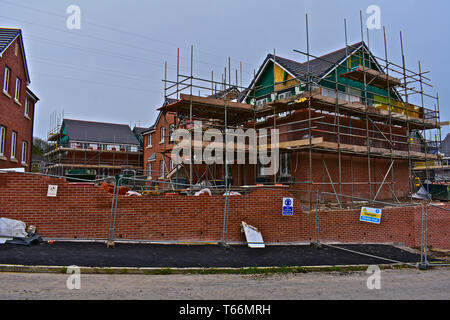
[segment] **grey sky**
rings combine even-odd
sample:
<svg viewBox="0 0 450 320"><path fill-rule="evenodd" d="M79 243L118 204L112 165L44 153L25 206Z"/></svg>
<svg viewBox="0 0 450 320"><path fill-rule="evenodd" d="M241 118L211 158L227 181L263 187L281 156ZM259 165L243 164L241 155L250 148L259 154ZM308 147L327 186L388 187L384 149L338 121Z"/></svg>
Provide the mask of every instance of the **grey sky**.
<svg viewBox="0 0 450 320"><path fill-rule="evenodd" d="M164 61L168 61L169 77L176 77L176 51L180 47L182 72L189 72L190 46L194 44L194 75L210 78L212 69L218 81L231 56L233 83L235 78L234 70L243 62L243 84L248 85L254 70L258 68L267 54L276 49L276 54L288 58L304 61L304 57L293 52L293 49L306 50L305 13L309 14L311 53L317 55L345 47L343 18L347 19L349 43L361 41L359 11L363 10L363 22L367 20L366 8L373 4L380 6L382 25L386 26L389 59L401 64L399 33L403 32L407 67L417 69L419 59L424 70L430 70L433 86L430 93L439 92L442 121L450 119L450 109L446 106L450 98L450 83L444 76L450 72L447 60L450 43L447 33L450 29L450 1L444 0L425 5L423 1L356 1L352 0L334 1L274 1L256 0L224 1L204 0L200 1L86 0L0 0L0 27L22 28L31 79L31 89L40 97L35 120L35 135L44 138L49 128L50 113L63 111L66 118L133 124L150 127L156 117L156 109L163 102L163 89ZM70 30L66 28L67 8L71 3L81 7L81 30ZM375 55L384 57L383 30L371 30L370 35L370 46ZM446 127L442 134L450 132Z"/></svg>

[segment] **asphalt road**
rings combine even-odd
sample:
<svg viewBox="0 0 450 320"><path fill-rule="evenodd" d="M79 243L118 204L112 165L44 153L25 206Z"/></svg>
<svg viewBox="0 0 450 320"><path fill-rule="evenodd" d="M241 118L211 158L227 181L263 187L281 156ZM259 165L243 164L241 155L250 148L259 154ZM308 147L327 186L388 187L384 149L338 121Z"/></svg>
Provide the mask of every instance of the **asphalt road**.
<svg viewBox="0 0 450 320"><path fill-rule="evenodd" d="M25 300L29 299L86 300L94 299L111 300L146 299L217 300L309 300L313 299L366 300L450 300L450 267L422 271L417 269L381 270L380 279L380 289L368 289L367 280L370 275L365 272L316 272L301 274L243 275L98 275L92 274L80 275L80 289L67 289L68 274L0 273L0 299L11 300Z"/></svg>

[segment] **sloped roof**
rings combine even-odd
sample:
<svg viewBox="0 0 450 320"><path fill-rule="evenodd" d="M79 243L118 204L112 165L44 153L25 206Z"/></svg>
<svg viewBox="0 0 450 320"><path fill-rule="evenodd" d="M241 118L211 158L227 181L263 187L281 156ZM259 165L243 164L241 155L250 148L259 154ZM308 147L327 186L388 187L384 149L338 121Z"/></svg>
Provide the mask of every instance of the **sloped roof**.
<svg viewBox="0 0 450 320"><path fill-rule="evenodd" d="M120 124L97 122L68 119L64 119L63 123L65 126L70 140L76 141L80 141L104 143L125 144L130 144L139 145L139 142L128 125L124 124Z"/></svg>
<svg viewBox="0 0 450 320"><path fill-rule="evenodd" d="M142 135L146 134L155 130L157 124L162 114L162 110L161 112L160 110L154 124L145 130L141 132ZM166 97L165 101L163 104L163 106L177 102L178 100L173 98L167 97Z"/></svg>
<svg viewBox="0 0 450 320"><path fill-rule="evenodd" d="M143 135L141 134L149 129L150 128L139 127L135 127L133 130L136 134L141 135Z"/></svg>
<svg viewBox="0 0 450 320"><path fill-rule="evenodd" d="M234 91L239 95L240 93L239 89L235 86L231 86L224 90L222 90L217 92L212 95L210 95L207 97L218 99L223 98L225 95L230 93Z"/></svg>
<svg viewBox="0 0 450 320"><path fill-rule="evenodd" d="M322 78L335 68L337 64L341 62L349 55L360 48L365 43L359 42L313 59L310 59L309 64L311 75L318 78ZM258 77L264 69L268 61L275 61L275 63L279 65L287 71L294 77L300 79L306 79L308 71L308 62L299 62L276 55L274 60L274 54L268 54L256 74L257 75L252 81L249 86L251 89ZM245 94L241 95L240 101L242 101L250 90L247 89Z"/></svg>
<svg viewBox="0 0 450 320"><path fill-rule="evenodd" d="M312 75L318 77L322 77L335 68L336 64L338 64L344 60L347 56L347 55L360 48L363 42L360 42L350 46L348 49L345 47L317 58L311 59L309 63L310 71ZM275 62L279 64L290 72L295 76L300 78L307 74L308 70L308 62L301 63L288 59L281 57L275 56ZM274 57L271 53L268 58L273 59Z"/></svg>
<svg viewBox="0 0 450 320"><path fill-rule="evenodd" d="M14 40L15 40L18 36L20 41L23 59L25 71L27 78L27 83L30 83L30 79L28 69L24 47L22 39L22 34L21 29L0 28L0 56L5 51Z"/></svg>
<svg viewBox="0 0 450 320"><path fill-rule="evenodd" d="M20 29L10 29L0 28L0 53L2 53L11 43L15 38L21 34L21 33Z"/></svg>

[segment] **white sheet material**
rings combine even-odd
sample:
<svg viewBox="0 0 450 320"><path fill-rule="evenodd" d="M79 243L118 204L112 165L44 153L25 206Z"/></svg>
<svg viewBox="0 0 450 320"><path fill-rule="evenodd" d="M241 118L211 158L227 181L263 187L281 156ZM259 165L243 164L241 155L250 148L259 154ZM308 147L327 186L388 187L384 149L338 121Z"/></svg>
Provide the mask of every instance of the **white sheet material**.
<svg viewBox="0 0 450 320"><path fill-rule="evenodd" d="M248 246L248 247L253 248L265 248L265 245L263 240L262 235L258 230L258 229L252 226L247 224L244 222L242 222L242 230L245 234L247 240Z"/></svg>
<svg viewBox="0 0 450 320"><path fill-rule="evenodd" d="M212 194L209 188L205 188L195 193L194 196L198 196L205 193L209 194L211 196Z"/></svg>
<svg viewBox="0 0 450 320"><path fill-rule="evenodd" d="M26 230L25 232L26 225L24 222L17 220L10 219L6 218L0 218L0 237L2 238L6 238L11 239L14 237L26 237L27 235ZM0 241L0 243L4 243L5 240L2 239L3 242Z"/></svg>

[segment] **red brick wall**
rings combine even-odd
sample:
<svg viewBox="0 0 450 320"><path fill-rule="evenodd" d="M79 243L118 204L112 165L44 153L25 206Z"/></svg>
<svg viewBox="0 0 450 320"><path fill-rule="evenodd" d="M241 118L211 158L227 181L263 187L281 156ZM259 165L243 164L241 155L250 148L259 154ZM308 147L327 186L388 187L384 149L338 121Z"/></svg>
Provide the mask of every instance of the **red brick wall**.
<svg viewBox="0 0 450 320"><path fill-rule="evenodd" d="M0 174L0 217L22 220L28 225L36 225L38 233L44 237L51 238L107 239L112 200L112 196L98 187L87 185L69 184L65 180L17 173ZM161 241L220 241L222 236L224 209L224 196L154 196L132 197L121 196L118 205L115 238ZM270 190L258 189L247 195L231 197L230 207L228 240L234 242L246 241L240 231L240 223L243 221L258 228L262 233L264 240L269 243L288 242L308 242L314 240L315 224L315 212L305 212L301 210L297 191L294 195L294 216L281 216L282 197L293 197L287 190ZM420 247L421 207L383 208L381 225L359 222L359 210L346 210L321 212L320 221L320 241L399 243L412 247ZM448 212L430 207L428 211L429 219L428 241L430 246L445 249L450 249L450 216ZM49 183L58 185L58 195L55 199L46 196Z"/></svg>
<svg viewBox="0 0 450 320"><path fill-rule="evenodd" d="M175 115L171 113L167 113L165 116L161 115L155 125L155 131L144 135L144 149L143 164L145 175L148 171L147 164L148 166L148 158L154 153L156 153L156 161L152 161L152 179L155 180L160 177L161 168L160 165L162 160L166 161L165 162L165 174L169 169L169 159L161 154L169 145L169 126L175 123ZM161 144L161 127L165 127L165 142ZM152 145L148 146L149 135L152 135Z"/></svg>
<svg viewBox="0 0 450 320"><path fill-rule="evenodd" d="M27 81L19 39L16 39L3 54L0 60L0 125L6 127L4 158L0 158L0 168L24 167L21 165L22 151L22 141L26 141L28 149L27 152L26 171L30 171L33 129L34 109L34 103L33 99L29 99L29 118L25 117L24 113L26 94ZM5 67L6 65L11 71L10 76L8 93L10 97L3 93L3 86ZM11 139L13 131L17 132L16 151L16 161L11 160ZM16 88L16 79L18 76L21 81L21 86L19 99L20 105L14 101L14 96ZM18 55L15 55L15 45L19 44Z"/></svg>

